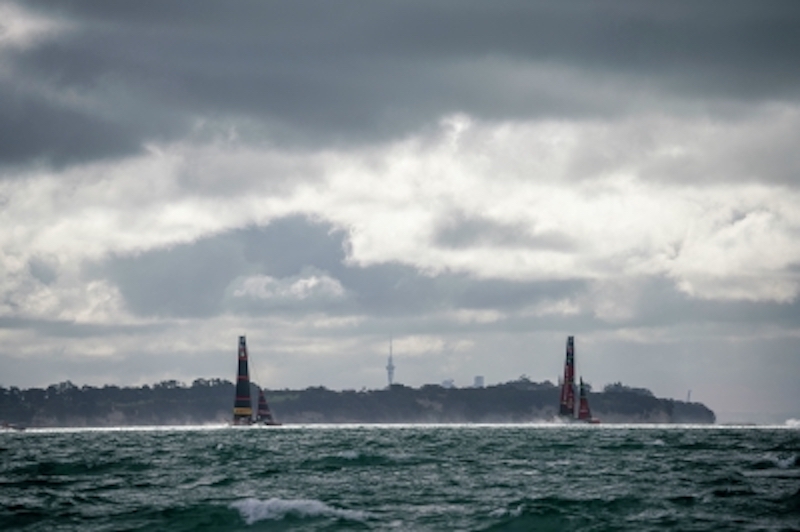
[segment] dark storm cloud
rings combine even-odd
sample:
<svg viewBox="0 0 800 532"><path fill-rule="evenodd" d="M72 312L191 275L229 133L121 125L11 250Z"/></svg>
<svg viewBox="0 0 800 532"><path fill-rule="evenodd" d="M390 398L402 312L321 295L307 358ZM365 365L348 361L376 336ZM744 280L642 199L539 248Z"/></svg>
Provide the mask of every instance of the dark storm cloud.
<svg viewBox="0 0 800 532"><path fill-rule="evenodd" d="M123 122L112 122L81 110L65 107L41 97L20 91L6 83L0 82L0 158L1 164L18 164L33 160L44 160L57 164L62 164L100 158L119 156L139 149L142 139Z"/></svg>
<svg viewBox="0 0 800 532"><path fill-rule="evenodd" d="M444 114L461 111L486 119L616 114L635 104L634 94L652 93L653 105L663 105L665 93L679 99L777 100L798 97L800 82L795 53L800 47L800 7L791 2L662 3L620 2L309 2L77 2L30 2L23 5L70 22L71 30L42 45L6 52L14 79L58 93L73 91L87 100L83 105L19 96L25 89L3 86L3 102L16 93L17 104L3 104L3 163L43 159L68 162L136 151L145 141L185 136L197 118L249 122L251 135L268 137L275 142L302 143L365 142L400 136ZM533 82L527 69L543 67L580 73L568 83L549 72ZM611 94L596 89L613 80Z"/></svg>

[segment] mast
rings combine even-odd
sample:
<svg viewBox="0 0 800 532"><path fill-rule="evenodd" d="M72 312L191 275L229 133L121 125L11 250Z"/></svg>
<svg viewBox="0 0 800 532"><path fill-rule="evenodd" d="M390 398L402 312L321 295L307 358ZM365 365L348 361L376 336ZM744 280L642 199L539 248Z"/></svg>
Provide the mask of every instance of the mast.
<svg viewBox="0 0 800 532"><path fill-rule="evenodd" d="M560 416L574 417L575 413L574 367L574 336L569 336L567 340L566 351L566 356L560 400Z"/></svg>
<svg viewBox="0 0 800 532"><path fill-rule="evenodd" d="M233 418L233 425L246 425L252 423L252 402L250 392L250 385L248 367L248 357L245 336L239 336L238 361L238 366Z"/></svg>
<svg viewBox="0 0 800 532"><path fill-rule="evenodd" d="M588 400L587 388L583 381L581 376L580 380L579 391L579 402L578 419L585 421L591 421L592 417L589 405Z"/></svg>

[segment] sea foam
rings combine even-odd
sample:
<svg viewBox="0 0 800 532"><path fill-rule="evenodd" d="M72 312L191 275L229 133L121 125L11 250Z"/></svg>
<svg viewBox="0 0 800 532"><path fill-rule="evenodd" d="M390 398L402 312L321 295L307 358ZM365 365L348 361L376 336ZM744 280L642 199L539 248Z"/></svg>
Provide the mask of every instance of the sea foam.
<svg viewBox="0 0 800 532"><path fill-rule="evenodd" d="M303 518L324 517L330 517L356 521L365 521L368 515L362 511L339 509L331 507L320 501L311 499L289 499L271 498L267 500L260 500L253 497L231 503L231 507L239 511L241 516L248 525L264 520L281 520L288 516Z"/></svg>

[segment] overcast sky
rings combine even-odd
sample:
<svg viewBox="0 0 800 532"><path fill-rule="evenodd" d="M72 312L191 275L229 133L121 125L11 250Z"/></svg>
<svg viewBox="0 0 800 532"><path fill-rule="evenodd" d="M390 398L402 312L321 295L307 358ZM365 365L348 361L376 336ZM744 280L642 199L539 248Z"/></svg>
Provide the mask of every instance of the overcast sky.
<svg viewBox="0 0 800 532"><path fill-rule="evenodd" d="M26 387L57 383L138 385L172 378L189 383L197 377L235 379L237 336L246 334L256 379L267 388L375 389L385 386L389 338L393 338L397 382L415 386L451 379L465 387L481 374L489 385L519 378L555 381L562 369L566 336L575 335L578 372L596 388L615 381L651 388L657 396L703 401L723 420L781 421L800 416L800 6L797 2L727 2L335 1L0 1L0 385Z"/></svg>

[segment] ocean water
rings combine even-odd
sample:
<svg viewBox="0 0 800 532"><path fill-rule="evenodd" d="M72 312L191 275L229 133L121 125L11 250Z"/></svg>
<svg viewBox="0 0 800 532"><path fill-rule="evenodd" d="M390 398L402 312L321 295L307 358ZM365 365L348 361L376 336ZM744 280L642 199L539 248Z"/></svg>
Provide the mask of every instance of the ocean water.
<svg viewBox="0 0 800 532"><path fill-rule="evenodd" d="M676 530L800 530L800 430L796 427L731 427L535 425L441 426L359 426L142 429L0 432L0 530L60 531L123 530Z"/></svg>

